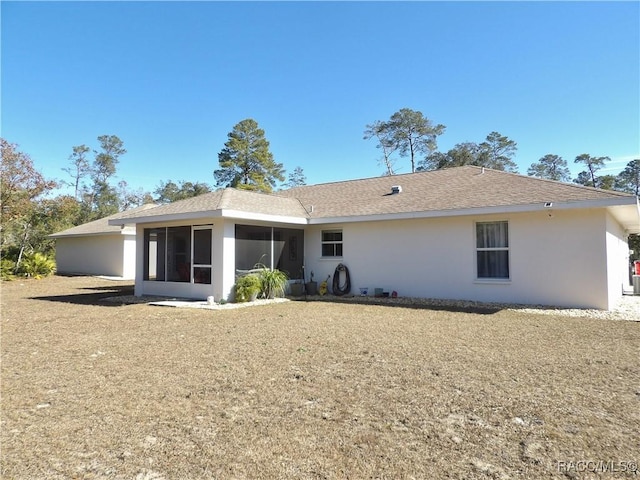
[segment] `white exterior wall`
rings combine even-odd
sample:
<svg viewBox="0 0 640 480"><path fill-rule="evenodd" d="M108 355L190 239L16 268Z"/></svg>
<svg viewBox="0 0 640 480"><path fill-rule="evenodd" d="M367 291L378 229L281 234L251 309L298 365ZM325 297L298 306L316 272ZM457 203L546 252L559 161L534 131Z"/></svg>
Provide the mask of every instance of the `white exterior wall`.
<svg viewBox="0 0 640 480"><path fill-rule="evenodd" d="M626 233L621 225L615 220L611 214L607 213L606 220L606 237L607 259L608 297L609 308L613 307L620 301L623 288L630 289L629 280L629 248Z"/></svg>
<svg viewBox="0 0 640 480"><path fill-rule="evenodd" d="M546 209L540 212L402 220L307 226L305 230L305 269L307 281L312 270L315 280L320 283L333 273L338 263L344 263L350 270L353 294L359 294L359 287L368 287L371 296L375 288L398 292L400 296L546 305L606 309L613 307L621 296L623 282L628 282L628 250L623 229L605 209L560 210ZM229 299L235 280L235 221L221 218L198 220L198 224L213 224L212 286L187 283L144 281L144 228L184 225L184 222L137 225L136 295L159 295L203 299L212 294L216 300ZM477 280L476 272L475 223L481 221L509 221L510 280ZM321 258L321 230L343 229L344 258ZM72 253L77 258L77 248Z"/></svg>
<svg viewBox="0 0 640 480"><path fill-rule="evenodd" d="M214 225L214 253L213 257L214 273L214 295L217 302L220 299L229 300L235 280L235 222L228 220L220 220Z"/></svg>
<svg viewBox="0 0 640 480"><path fill-rule="evenodd" d="M318 283L333 274L338 263L344 263L350 270L353 294L359 294L359 287L368 287L370 296L376 287L390 292L394 290L401 296L551 305L608 309L609 305L604 231L606 219L605 210L559 211L545 211L530 213L457 217L356 223L308 227L305 233L305 262L307 277L312 270ZM510 281L476 280L475 221L509 221L510 263ZM340 227L343 231L344 258L339 259L321 259L321 231Z"/></svg>
<svg viewBox="0 0 640 480"><path fill-rule="evenodd" d="M130 235L123 235L123 270L122 276L126 279L135 279L136 253L136 238L135 233Z"/></svg>
<svg viewBox="0 0 640 480"><path fill-rule="evenodd" d="M128 264L133 265L135 257L135 246L132 252L130 246L134 241L129 240L128 235L115 234L113 235L98 235L56 238L56 258L57 272L64 274L77 274L100 275L123 277L127 279L134 279L133 269L124 269L125 257ZM125 247L126 240L130 244Z"/></svg>

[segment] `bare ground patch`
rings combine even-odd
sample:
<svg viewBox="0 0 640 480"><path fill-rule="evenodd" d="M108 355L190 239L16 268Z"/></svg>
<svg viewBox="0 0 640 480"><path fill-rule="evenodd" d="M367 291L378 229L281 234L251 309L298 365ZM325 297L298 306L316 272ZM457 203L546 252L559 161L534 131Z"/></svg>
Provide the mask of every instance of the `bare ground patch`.
<svg viewBox="0 0 640 480"><path fill-rule="evenodd" d="M170 309L139 304L121 305L103 299L130 294L130 285L87 277L56 278L2 284L2 418L1 422L2 478L62 478L167 479L198 478L602 478L595 473L561 468L580 461L617 462L603 478L637 478L620 463L640 460L640 324L502 310L484 314L413 308L310 302L289 302L237 310Z"/></svg>

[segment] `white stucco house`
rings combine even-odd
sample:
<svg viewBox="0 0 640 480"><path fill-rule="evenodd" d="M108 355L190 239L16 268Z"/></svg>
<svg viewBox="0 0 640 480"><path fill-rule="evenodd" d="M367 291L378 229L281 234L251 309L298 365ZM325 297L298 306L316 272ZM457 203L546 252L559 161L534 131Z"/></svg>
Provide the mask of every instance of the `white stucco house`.
<svg viewBox="0 0 640 480"><path fill-rule="evenodd" d="M135 295L166 295L193 298L228 298L238 272L252 268L258 262L289 272L290 278L301 278L303 266L308 280L311 270L318 282L333 274L339 262L349 267L353 293L361 287L380 287L403 296L609 309L616 305L629 281L628 234L640 232L640 206L635 196L470 166L458 168L298 187L268 195L229 188L154 208L123 214L107 222L114 227L136 225Z"/></svg>
<svg viewBox="0 0 640 480"><path fill-rule="evenodd" d="M109 224L110 219L118 217L123 213L119 213L49 235L56 240L56 266L58 274L75 274L111 276L131 280L135 278L136 252L136 231L135 224L114 226ZM127 211L129 215L157 206L149 204Z"/></svg>

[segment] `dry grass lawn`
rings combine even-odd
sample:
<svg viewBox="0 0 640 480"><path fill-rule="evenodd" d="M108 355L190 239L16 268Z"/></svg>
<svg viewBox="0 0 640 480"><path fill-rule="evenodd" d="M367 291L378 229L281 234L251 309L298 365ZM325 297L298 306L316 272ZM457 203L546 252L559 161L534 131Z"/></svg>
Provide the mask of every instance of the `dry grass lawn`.
<svg viewBox="0 0 640 480"><path fill-rule="evenodd" d="M640 323L536 315L505 311L481 314L368 305L292 302L234 310L200 310L108 303L100 298L131 294L131 286L99 279L58 277L37 281L16 281L2 284L1 378L2 408L2 479L137 479L141 480L219 478L259 479L636 478L630 471L640 457ZM591 471L599 468L613 469L602 476ZM586 461L611 463L579 464Z"/></svg>

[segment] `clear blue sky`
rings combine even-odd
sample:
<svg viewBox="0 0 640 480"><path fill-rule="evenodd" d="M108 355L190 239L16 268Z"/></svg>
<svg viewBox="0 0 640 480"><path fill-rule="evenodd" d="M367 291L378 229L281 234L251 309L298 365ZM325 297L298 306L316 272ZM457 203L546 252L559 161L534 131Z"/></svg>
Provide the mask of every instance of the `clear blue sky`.
<svg viewBox="0 0 640 480"><path fill-rule="evenodd" d="M128 151L118 165L118 180L126 180L130 187L153 191L162 180L214 182L212 172L218 165L217 157L235 123L251 117L264 129L276 161L283 163L288 172L301 165L310 184L381 175L375 140L362 140L365 124L387 119L402 107L418 110L434 122L447 126L437 145L442 152L463 141L481 142L493 130L518 142L517 162L521 173L548 152L563 156L575 174L574 158L581 153L612 157L611 173L618 173L631 159L640 157L640 2L350 2L1 2L2 39L2 136L30 155L37 168L48 178L64 179L73 145L86 144L96 149L98 135L118 134ZM400 161L401 173L409 172L409 161Z"/></svg>

